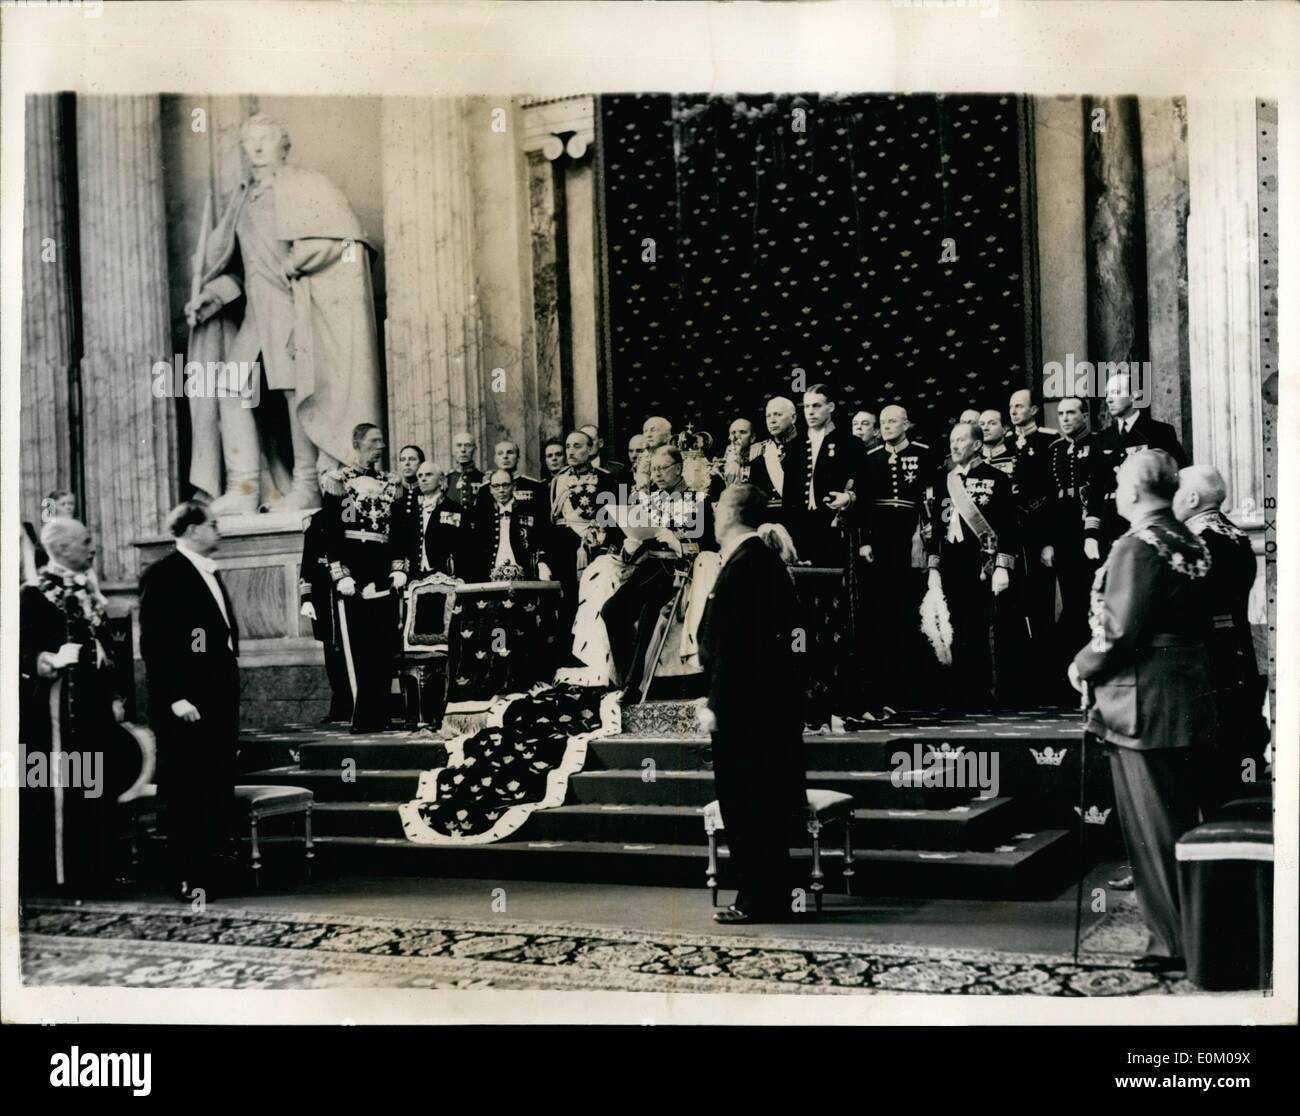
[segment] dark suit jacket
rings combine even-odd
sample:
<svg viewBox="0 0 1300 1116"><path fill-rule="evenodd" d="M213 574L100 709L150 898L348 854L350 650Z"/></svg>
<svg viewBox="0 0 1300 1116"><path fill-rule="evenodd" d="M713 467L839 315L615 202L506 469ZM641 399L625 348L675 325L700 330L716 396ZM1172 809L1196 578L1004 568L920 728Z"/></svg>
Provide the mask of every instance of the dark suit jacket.
<svg viewBox="0 0 1300 1116"><path fill-rule="evenodd" d="M551 530L545 511L545 503L539 500L521 501L516 498L512 506L509 531L511 546L516 559L528 578L537 577L537 562L548 561ZM496 503L488 505L477 504L464 518L465 540L463 546L467 567L466 578L473 581L484 581L490 579L498 543L498 513Z"/></svg>
<svg viewBox="0 0 1300 1116"><path fill-rule="evenodd" d="M1208 630L1208 554L1198 540L1167 509L1140 520L1114 544L1102 574L1102 610L1092 618L1093 638L1073 659L1080 677L1093 687L1094 702L1088 717L1088 729L1112 744L1140 750L1189 747L1214 730L1214 720L1204 640Z"/></svg>
<svg viewBox="0 0 1300 1116"><path fill-rule="evenodd" d="M1257 575L1257 562L1249 537L1219 511L1191 519L1187 525L1205 544L1210 553L1211 565L1207 588L1212 619L1212 627L1207 641L1212 681L1217 690L1259 681L1259 675L1254 643L1248 616L1248 599Z"/></svg>
<svg viewBox="0 0 1300 1116"><path fill-rule="evenodd" d="M865 446L846 428L837 427L825 436L814 467L814 488L818 507L817 518L829 525L835 513L824 507L823 501L832 491L847 491L851 480L856 500L848 512L848 521L855 526L862 522L869 502ZM784 460L783 510L787 517L806 514L806 489L809 435L805 432L788 445ZM760 475L767 475L764 468Z"/></svg>
<svg viewBox="0 0 1300 1116"><path fill-rule="evenodd" d="M1146 448L1165 450L1172 456L1180 469L1188 464L1186 455L1171 425L1154 420L1146 410L1139 411L1131 430L1123 435L1115 422L1099 433L1093 452L1093 474L1090 480L1086 515L1101 524L1101 536L1107 541L1117 538L1127 528L1127 522L1115 511L1114 502L1117 469L1130 454Z"/></svg>
<svg viewBox="0 0 1300 1116"><path fill-rule="evenodd" d="M227 594L225 607L233 625L228 627L217 604L200 573L184 555L174 550L147 568L141 579L139 613L142 657L147 671L152 726L160 739L185 726L170 710L171 703L185 698L201 712L200 732L217 734L234 748L238 731L239 683L237 660L239 644L238 622Z"/></svg>
<svg viewBox="0 0 1300 1116"><path fill-rule="evenodd" d="M412 579L439 573L464 577L469 561L466 549L469 515L462 506L445 495L422 528L421 549L416 555L411 568ZM422 517L422 510L417 509L417 525ZM428 570L424 565L424 558L428 561Z"/></svg>

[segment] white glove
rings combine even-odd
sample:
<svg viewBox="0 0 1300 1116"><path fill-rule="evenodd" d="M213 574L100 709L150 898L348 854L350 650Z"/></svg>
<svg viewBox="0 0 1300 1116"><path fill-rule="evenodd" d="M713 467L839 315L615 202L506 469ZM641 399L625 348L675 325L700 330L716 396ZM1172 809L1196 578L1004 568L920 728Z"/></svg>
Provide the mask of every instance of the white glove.
<svg viewBox="0 0 1300 1116"><path fill-rule="evenodd" d="M407 575L400 571L393 571L390 576L390 580L392 585L395 590L400 590L407 584Z"/></svg>
<svg viewBox="0 0 1300 1116"><path fill-rule="evenodd" d="M1067 673L1069 682L1076 691L1080 693L1084 693L1084 685L1080 677L1077 666L1074 662L1070 662Z"/></svg>
<svg viewBox="0 0 1300 1116"><path fill-rule="evenodd" d="M317 620L317 614L314 605L311 601L305 601L300 608L300 615L314 622Z"/></svg>
<svg viewBox="0 0 1300 1116"><path fill-rule="evenodd" d="M346 597L350 597L355 595L357 591L356 581L350 575L341 579L337 584L336 588L340 595Z"/></svg>
<svg viewBox="0 0 1300 1116"><path fill-rule="evenodd" d="M61 668L73 665L77 662L80 654L81 644L73 642L65 642L51 658L52 665L57 668Z"/></svg>
<svg viewBox="0 0 1300 1116"><path fill-rule="evenodd" d="M928 571L927 586L929 590L942 591L942 583L939 569L932 569Z"/></svg>
<svg viewBox="0 0 1300 1116"><path fill-rule="evenodd" d="M171 711L178 718L184 721L192 723L200 720L200 714L198 710L192 703L185 699L181 699L171 704Z"/></svg>
<svg viewBox="0 0 1300 1116"><path fill-rule="evenodd" d="M697 709L697 723L701 731L705 733L711 733L717 730L717 720L716 715L706 704L701 704Z"/></svg>
<svg viewBox="0 0 1300 1116"><path fill-rule="evenodd" d="M991 580L991 588L994 595L998 595L1008 588L1010 581L1008 570L1002 567L998 567L993 572Z"/></svg>
<svg viewBox="0 0 1300 1116"><path fill-rule="evenodd" d="M538 579L544 581L550 581L554 580L549 566L544 562L538 562Z"/></svg>
<svg viewBox="0 0 1300 1116"><path fill-rule="evenodd" d="M1048 545L1042 548L1040 555L1040 563L1045 567L1052 568L1054 564L1054 546Z"/></svg>
<svg viewBox="0 0 1300 1116"><path fill-rule="evenodd" d="M1094 538L1086 538L1084 541L1084 550L1085 556L1091 560L1096 561L1100 561L1100 548L1098 540Z"/></svg>
<svg viewBox="0 0 1300 1116"><path fill-rule="evenodd" d="M859 549L859 554L867 563L872 563L874 559L873 547L869 544L864 544Z"/></svg>

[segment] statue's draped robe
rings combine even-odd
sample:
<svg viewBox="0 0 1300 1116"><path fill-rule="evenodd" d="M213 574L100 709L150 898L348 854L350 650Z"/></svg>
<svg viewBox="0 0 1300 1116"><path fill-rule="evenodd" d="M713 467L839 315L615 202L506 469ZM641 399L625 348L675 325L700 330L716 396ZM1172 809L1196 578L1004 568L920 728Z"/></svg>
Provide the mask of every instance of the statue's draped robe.
<svg viewBox="0 0 1300 1116"><path fill-rule="evenodd" d="M358 423L383 421L377 332L367 239L345 196L324 174L287 165L278 168L270 190L251 200L252 182L239 184L208 241L203 285L221 298L223 310L191 331L188 361L252 361L261 356L269 387L295 389L297 414L311 442L328 457L319 461L321 471L351 458L351 430ZM222 463L216 399L196 395L189 398L193 440L189 482L213 496L222 491ZM304 273L291 284L284 278L283 265L290 262ZM230 312L242 294L242 319Z"/></svg>

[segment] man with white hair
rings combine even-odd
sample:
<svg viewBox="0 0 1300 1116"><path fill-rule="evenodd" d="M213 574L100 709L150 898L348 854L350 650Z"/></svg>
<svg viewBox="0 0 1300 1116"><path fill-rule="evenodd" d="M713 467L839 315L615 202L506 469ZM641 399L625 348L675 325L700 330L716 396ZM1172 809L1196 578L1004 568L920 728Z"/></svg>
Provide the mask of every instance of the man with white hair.
<svg viewBox="0 0 1300 1116"><path fill-rule="evenodd" d="M467 431L459 431L452 436L452 468L446 475L448 496L467 509L472 508L479 490L484 481L484 472L475 465L476 446L473 436Z"/></svg>
<svg viewBox="0 0 1300 1116"><path fill-rule="evenodd" d="M1210 465L1193 465L1182 469L1172 507L1174 515L1206 546L1211 562L1207 582L1213 623L1207 640L1210 675L1214 688L1218 727L1214 747L1201 753L1201 806L1208 818L1224 801L1250 793L1257 782L1265 781L1263 754L1271 735L1262 714L1267 680L1259 672L1247 604L1257 573L1257 560L1248 535L1234 524L1221 510L1228 492L1222 474Z"/></svg>
<svg viewBox="0 0 1300 1116"><path fill-rule="evenodd" d="M917 676L916 619L921 597L920 574L913 567L913 543L924 507L932 500L939 463L928 444L908 437L910 423L905 408L893 403L880 411L880 431L884 440L866 454L866 475L870 506L864 525L861 554L869 564L868 580L878 629L888 637L871 639L870 649L875 661L872 673L880 695L872 714L883 718L899 709L914 706L912 686Z"/></svg>
<svg viewBox="0 0 1300 1116"><path fill-rule="evenodd" d="M772 516L773 511L779 512L783 500L787 453L797 441L796 406L789 398L777 396L769 400L765 410L765 423L769 437L754 446L749 482L769 493L769 516L780 520L780 514Z"/></svg>
<svg viewBox="0 0 1300 1116"><path fill-rule="evenodd" d="M63 893L89 896L109 890L113 877L115 801L129 746L115 726L124 718L124 706L115 689L106 611L87 579L96 551L90 531L74 518L53 518L42 527L41 542L50 559L34 581L20 590L18 734L26 757L19 795L20 875L25 893L55 889Z"/></svg>
<svg viewBox="0 0 1300 1116"><path fill-rule="evenodd" d="M856 413L853 417L851 427L853 435L863 442L864 447L869 452L881 443L881 437L877 415L872 412L864 410Z"/></svg>
<svg viewBox="0 0 1300 1116"><path fill-rule="evenodd" d="M642 433L645 440L645 451L650 454L671 441L673 431L671 423L667 419L660 416L653 416L646 419L643 425Z"/></svg>
<svg viewBox="0 0 1300 1116"><path fill-rule="evenodd" d="M1133 964L1138 971L1174 971L1185 968L1175 842L1197 823L1197 790L1192 757L1213 732L1214 712L1205 641L1208 629L1210 556L1205 544L1177 520L1170 505L1179 485L1174 459L1162 450L1144 449L1129 455L1117 471L1114 498L1116 511L1130 526L1115 543L1094 587L1090 641L1077 653L1069 671L1072 682L1090 697L1086 732L1105 743L1115 790L1117 815L1132 864L1135 892L1150 938L1147 955Z"/></svg>
<svg viewBox="0 0 1300 1116"><path fill-rule="evenodd" d="M954 695L965 708L988 707L990 696L1004 701L1008 687L1000 645L992 647L996 616L994 600L1009 588L1019 545L1017 520L1009 479L981 457L981 427L973 423L956 423L950 435L950 451L954 465L944 478L945 491L938 493L938 518L928 540L929 587L943 592L951 618Z"/></svg>
<svg viewBox="0 0 1300 1116"><path fill-rule="evenodd" d="M1100 432L1099 447L1089 488L1087 516L1100 524L1099 538L1090 538L1084 542L1088 555L1093 560L1103 559L1111 544L1125 531L1127 525L1117 510L1115 500L1115 479L1118 468L1127 457L1144 449L1159 449L1169 453L1179 468L1188 464L1188 460L1172 426L1151 418L1149 412L1137 406L1130 374L1120 373L1110 377L1106 389L1106 407L1111 419L1110 425Z"/></svg>
<svg viewBox="0 0 1300 1116"><path fill-rule="evenodd" d="M425 462L418 470L417 477L420 493L417 552L411 566L413 575L424 576L435 573L463 576L465 564L464 549L468 512L446 495L446 479L444 471L432 462Z"/></svg>

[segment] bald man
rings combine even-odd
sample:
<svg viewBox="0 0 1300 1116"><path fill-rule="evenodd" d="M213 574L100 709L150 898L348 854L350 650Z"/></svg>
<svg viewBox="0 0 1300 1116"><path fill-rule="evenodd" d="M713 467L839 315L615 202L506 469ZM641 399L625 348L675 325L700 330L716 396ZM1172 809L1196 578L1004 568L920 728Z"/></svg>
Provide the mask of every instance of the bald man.
<svg viewBox="0 0 1300 1116"><path fill-rule="evenodd" d="M1147 955L1133 964L1140 971L1174 971L1184 968L1175 842L1198 822L1194 750L1210 743L1215 718L1205 641L1208 627L1210 554L1202 541L1177 520L1170 505L1179 485L1175 461L1164 451L1145 449L1128 456L1116 474L1115 506L1131 528L1116 542L1096 586L1090 621L1092 636L1071 664L1071 680L1091 697L1086 728L1106 748L1115 789L1117 814L1132 865L1136 897L1150 936Z"/></svg>
<svg viewBox="0 0 1300 1116"><path fill-rule="evenodd" d="M929 444L908 437L910 423L905 408L891 404L880 411L881 443L867 453L865 468L870 507L864 521L861 556L869 563L867 578L875 636L868 645L875 666L871 673L879 692L870 709L874 716L886 720L899 709L915 707L917 695L914 690L919 655L917 614L922 593L921 572L913 567L913 542L927 501L932 500L939 463Z"/></svg>
<svg viewBox="0 0 1300 1116"><path fill-rule="evenodd" d="M473 436L467 431L460 431L452 436L452 468L447 474L447 492L450 497L466 509L473 508L477 494L484 481L484 472L475 465L476 446Z"/></svg>
<svg viewBox="0 0 1300 1116"><path fill-rule="evenodd" d="M786 397L775 397L768 401L765 411L765 423L769 437L754 445L749 482L769 494L769 519L779 519L784 489L787 453L798 437L795 403Z"/></svg>
<svg viewBox="0 0 1300 1116"><path fill-rule="evenodd" d="M645 441L645 451L651 454L671 441L673 431L671 423L667 419L660 416L653 416L646 419L643 425L642 433Z"/></svg>
<svg viewBox="0 0 1300 1116"><path fill-rule="evenodd" d="M1151 418L1149 412L1137 406L1132 377L1123 373L1109 377L1106 388L1106 409L1111 421L1100 433L1099 448L1089 486L1088 517L1100 525L1098 537L1086 540L1089 557L1099 561L1105 557L1111 545L1128 527L1115 507L1115 481L1117 470L1126 457L1143 449L1160 449L1170 454L1179 468L1188 464L1188 460L1172 426Z"/></svg>
<svg viewBox="0 0 1300 1116"><path fill-rule="evenodd" d="M1262 714L1267 680L1259 674L1247 603L1257 574L1257 561L1249 537L1221 511L1228 490L1220 472L1208 465L1193 465L1182 469L1172 508L1174 514L1206 547L1212 560L1207 580L1212 620L1207 647L1218 715L1215 747L1201 755L1201 808L1208 818L1227 800L1251 794L1264 778L1264 753L1270 734Z"/></svg>

